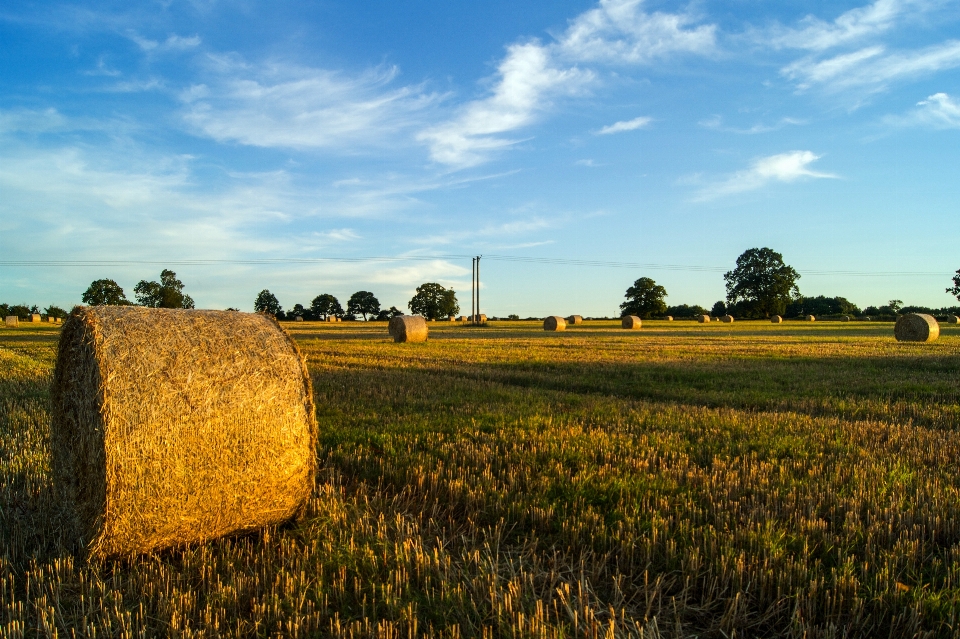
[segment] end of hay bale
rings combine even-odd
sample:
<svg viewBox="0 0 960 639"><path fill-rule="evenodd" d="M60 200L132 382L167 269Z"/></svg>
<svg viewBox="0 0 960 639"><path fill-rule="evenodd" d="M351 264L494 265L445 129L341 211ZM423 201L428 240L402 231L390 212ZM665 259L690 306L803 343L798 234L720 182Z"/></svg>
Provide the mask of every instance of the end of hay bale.
<svg viewBox="0 0 960 639"><path fill-rule="evenodd" d="M734 317L728 314L723 316L720 320L721 321L725 323L734 323Z"/></svg>
<svg viewBox="0 0 960 639"><path fill-rule="evenodd" d="M449 316L448 319L449 322L453 322L457 321L455 316Z"/></svg>
<svg viewBox="0 0 960 639"><path fill-rule="evenodd" d="M419 342L426 342L428 335L428 328L425 320L422 316L416 315L402 315L391 318L388 327L388 331L396 343Z"/></svg>
<svg viewBox="0 0 960 639"><path fill-rule="evenodd" d="M667 321L670 322L674 321L674 320L673 316L669 316L669 315L665 317L666 322Z"/></svg>
<svg viewBox="0 0 960 639"><path fill-rule="evenodd" d="M775 315L771 317L771 323L778 324L782 323L783 322L783 318L779 315Z"/></svg>
<svg viewBox="0 0 960 639"><path fill-rule="evenodd" d="M15 328L19 327L19 316L6 316L4 320L4 326L11 328Z"/></svg>
<svg viewBox="0 0 960 639"><path fill-rule="evenodd" d="M842 322L847 322L851 321L851 320L850 316L846 315L844 315L840 318Z"/></svg>
<svg viewBox="0 0 960 639"><path fill-rule="evenodd" d="M960 324L960 317L959 317L955 315L950 315L947 320L947 323L954 324Z"/></svg>
<svg viewBox="0 0 960 639"><path fill-rule="evenodd" d="M814 315L807 315L805 319L806 319L806 321L812 322L816 321L816 319Z"/></svg>
<svg viewBox="0 0 960 639"><path fill-rule="evenodd" d="M565 319L566 323L573 325L579 325L583 323L583 318L579 315L571 315Z"/></svg>
<svg viewBox="0 0 960 639"><path fill-rule="evenodd" d="M543 323L543 331L551 331L555 332L564 331L566 327L566 323L563 317L557 316L548 316Z"/></svg>
<svg viewBox="0 0 960 639"><path fill-rule="evenodd" d="M74 308L61 333L51 393L51 448L54 485L68 511L77 537L93 557L127 555L203 541L282 522L301 512L315 485L317 430L310 377L296 344L270 316L237 312L107 306Z"/></svg>
<svg viewBox="0 0 960 639"><path fill-rule="evenodd" d="M642 321L638 316L632 315L622 317L621 321L621 325L623 329L634 330L642 328Z"/></svg>
<svg viewBox="0 0 960 639"><path fill-rule="evenodd" d="M303 322L304 320L305 319L301 316L296 316L295 321L298 322Z"/></svg>
<svg viewBox="0 0 960 639"><path fill-rule="evenodd" d="M696 320L700 323L710 323L712 318L708 315L699 315Z"/></svg>
<svg viewBox="0 0 960 639"><path fill-rule="evenodd" d="M462 322L466 322L468 318L466 317L468 316L459 316L459 317L457 320L457 321Z"/></svg>
<svg viewBox="0 0 960 639"><path fill-rule="evenodd" d="M34 313L29 316L29 321L32 323L40 323L41 321L41 315L39 314Z"/></svg>
<svg viewBox="0 0 960 639"><path fill-rule="evenodd" d="M908 313L900 316L897 320L895 326L895 337L897 341L916 342L934 342L940 335L939 325L934 317L928 314Z"/></svg>

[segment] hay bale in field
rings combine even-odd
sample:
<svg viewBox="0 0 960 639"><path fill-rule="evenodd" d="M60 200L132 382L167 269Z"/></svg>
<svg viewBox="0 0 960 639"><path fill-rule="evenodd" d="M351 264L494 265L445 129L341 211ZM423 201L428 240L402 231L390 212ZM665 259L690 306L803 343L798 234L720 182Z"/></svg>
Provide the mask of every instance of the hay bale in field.
<svg viewBox="0 0 960 639"><path fill-rule="evenodd" d="M449 316L448 319L449 322L454 322L456 321L456 317L452 316Z"/></svg>
<svg viewBox="0 0 960 639"><path fill-rule="evenodd" d="M637 316L631 315L622 317L621 321L621 325L623 329L627 329L631 330L640 329L642 326L642 320Z"/></svg>
<svg viewBox="0 0 960 639"><path fill-rule="evenodd" d="M806 317L806 321L812 322L816 321L816 319L814 315L807 315Z"/></svg>
<svg viewBox="0 0 960 639"><path fill-rule="evenodd" d="M775 315L771 317L771 323L778 324L782 323L783 322L783 318L779 315Z"/></svg>
<svg viewBox="0 0 960 639"><path fill-rule="evenodd" d="M939 336L939 326L936 320L933 316L927 314L909 313L900 316L897 320L895 326L895 336L897 341L922 342L931 342L936 340Z"/></svg>
<svg viewBox="0 0 960 639"><path fill-rule="evenodd" d="M950 315L947 320L947 323L954 324L960 324L960 317L959 317L955 315Z"/></svg>
<svg viewBox="0 0 960 639"><path fill-rule="evenodd" d="M708 315L699 315L696 320L700 323L710 323L712 318Z"/></svg>
<svg viewBox="0 0 960 639"><path fill-rule="evenodd" d="M473 322L486 323L488 317L484 314L477 315L473 315L469 317L469 320Z"/></svg>
<svg viewBox="0 0 960 639"><path fill-rule="evenodd" d="M305 319L301 316L296 316L295 319L296 322L303 322L304 320Z"/></svg>
<svg viewBox="0 0 960 639"><path fill-rule="evenodd" d="M317 430L310 377L298 348L272 316L234 312L144 308L132 306L75 307L62 328L51 394L51 444L54 485L71 513L78 538L92 556L126 555L206 540L285 521L302 509L314 488Z"/></svg>
<svg viewBox="0 0 960 639"><path fill-rule="evenodd" d="M388 333L393 337L395 342L423 342L427 340L428 334L428 328L425 320L422 316L416 315L402 315L391 318L388 325Z"/></svg>
<svg viewBox="0 0 960 639"><path fill-rule="evenodd" d="M851 320L850 316L845 315L840 318L842 322L847 322L851 321Z"/></svg>
<svg viewBox="0 0 960 639"><path fill-rule="evenodd" d="M56 318L52 316L48 316L46 321L49 323L56 323Z"/></svg>
<svg viewBox="0 0 960 639"><path fill-rule="evenodd" d="M458 320L456 321L462 322L466 322L468 318L466 317L468 316L459 316Z"/></svg>
<svg viewBox="0 0 960 639"><path fill-rule="evenodd" d="M19 316L5 316L4 326L11 328L17 328L19 325Z"/></svg>
<svg viewBox="0 0 960 639"><path fill-rule="evenodd" d="M734 317L728 314L723 316L720 320L721 321L725 323L734 323Z"/></svg>
<svg viewBox="0 0 960 639"><path fill-rule="evenodd" d="M544 320L543 325L544 331L551 331L555 332L564 331L566 327L566 321L561 316L549 316Z"/></svg>
<svg viewBox="0 0 960 639"><path fill-rule="evenodd" d="M571 315L565 319L566 323L572 325L579 325L583 323L583 318L579 315Z"/></svg>
<svg viewBox="0 0 960 639"><path fill-rule="evenodd" d="M673 316L669 316L669 315L665 317L666 322L667 321L670 322L674 321L674 320Z"/></svg>
<svg viewBox="0 0 960 639"><path fill-rule="evenodd" d="M39 314L34 313L29 316L29 321L32 323L40 323L41 321L41 315Z"/></svg>

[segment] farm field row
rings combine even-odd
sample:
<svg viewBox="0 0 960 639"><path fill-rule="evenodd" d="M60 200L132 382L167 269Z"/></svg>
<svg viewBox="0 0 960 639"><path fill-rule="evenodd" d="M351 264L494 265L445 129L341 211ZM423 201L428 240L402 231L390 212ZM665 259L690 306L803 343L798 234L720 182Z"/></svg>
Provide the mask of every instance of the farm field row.
<svg viewBox="0 0 960 639"><path fill-rule="evenodd" d="M55 354L57 327L38 326L0 332L0 636L130 636L691 636L952 636L960 607L960 431L960 328L943 325L940 340L930 344L897 344L891 323L734 323L652 322L639 331L623 331L616 322L589 322L560 333L545 333L535 322L493 322L483 328L436 322L425 344L393 344L383 323L285 323L309 360L320 426L317 493L301 521L242 537L92 566L75 559L62 538L49 476L47 392Z"/></svg>

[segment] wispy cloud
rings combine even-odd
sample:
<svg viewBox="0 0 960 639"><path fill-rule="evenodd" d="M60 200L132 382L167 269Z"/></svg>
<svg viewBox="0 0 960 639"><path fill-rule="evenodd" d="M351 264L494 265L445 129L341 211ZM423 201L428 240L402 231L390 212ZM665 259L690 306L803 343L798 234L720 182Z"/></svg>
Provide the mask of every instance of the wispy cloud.
<svg viewBox="0 0 960 639"><path fill-rule="evenodd" d="M918 102L913 110L901 116L889 116L883 119L886 124L897 126L924 126L939 129L945 129L960 128L960 102L945 93L941 92L932 95L922 101Z"/></svg>
<svg viewBox="0 0 960 639"><path fill-rule="evenodd" d="M619 121L613 124L602 127L597 133L599 135L605 135L634 130L645 127L652 121L652 118L643 116L626 121Z"/></svg>
<svg viewBox="0 0 960 639"><path fill-rule="evenodd" d="M155 54L173 51L175 52L193 49L199 46L203 40L197 35L185 37L174 34L169 35L165 40L153 40L145 37L133 30L126 30L126 37L138 45L143 52Z"/></svg>
<svg viewBox="0 0 960 639"><path fill-rule="evenodd" d="M774 124L765 124L759 123L747 128L741 128L724 125L722 116L715 115L698 122L699 126L709 129L746 135L751 135L771 132L779 130L786 126L807 124L805 120L788 117L783 117Z"/></svg>
<svg viewBox="0 0 960 639"><path fill-rule="evenodd" d="M893 28L898 20L908 8L915 9L929 3L901 0L878 0L871 4L846 11L830 23L808 14L796 27L775 26L767 32L755 34L758 38L777 48L790 48L820 51L855 42L879 35Z"/></svg>
<svg viewBox="0 0 960 639"><path fill-rule="evenodd" d="M421 122L420 113L439 99L437 95L425 93L420 86L390 87L397 74L397 68L374 69L355 77L327 70L276 63L258 67L220 58L215 61L215 74L209 83L190 87L180 94L184 109L182 117L194 132L221 142L232 142L259 147L316 148L339 148L346 151L355 150L358 145L381 146L397 142L392 136L402 129Z"/></svg>
<svg viewBox="0 0 960 639"><path fill-rule="evenodd" d="M836 175L812 170L808 166L821 157L809 151L801 151L797 150L756 159L748 169L737 172L724 179L704 187L696 194L695 201L705 201L724 196L758 189L772 182L791 182L804 178L836 178Z"/></svg>

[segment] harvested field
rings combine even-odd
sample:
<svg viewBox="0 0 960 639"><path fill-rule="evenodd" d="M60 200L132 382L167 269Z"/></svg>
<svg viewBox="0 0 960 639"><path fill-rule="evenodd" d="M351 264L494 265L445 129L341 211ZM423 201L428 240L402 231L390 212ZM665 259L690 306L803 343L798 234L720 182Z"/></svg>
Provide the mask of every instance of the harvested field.
<svg viewBox="0 0 960 639"><path fill-rule="evenodd" d="M397 349L381 323L286 323L309 361L318 415L320 473L305 517L295 524L123 561L84 565L62 548L50 475L48 394L59 327L39 323L0 334L0 636L163 636L502 636L506 637L657 636L953 636L960 607L960 427L960 327L948 324L934 343L897 343L891 323L741 321L713 326L650 320L641 331L622 331L619 321L585 321L574 333L546 334L540 322L489 322L484 330L440 321L417 349Z"/></svg>

